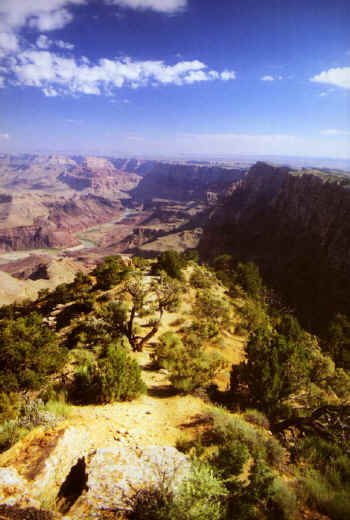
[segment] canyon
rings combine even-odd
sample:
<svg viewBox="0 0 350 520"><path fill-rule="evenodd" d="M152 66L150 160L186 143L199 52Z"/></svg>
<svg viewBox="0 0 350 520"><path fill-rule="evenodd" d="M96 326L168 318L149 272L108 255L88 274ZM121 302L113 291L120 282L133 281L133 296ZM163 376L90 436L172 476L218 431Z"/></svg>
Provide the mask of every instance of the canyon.
<svg viewBox="0 0 350 520"><path fill-rule="evenodd" d="M301 305L305 326L315 330L337 312L350 313L348 298L350 266L350 203L349 176L340 170L304 168L298 169L261 162L251 165L204 163L74 156L1 155L0 160L0 268L11 277L32 280L36 273L47 272L52 261L70 260L83 271L93 268L104 256L122 254L152 257L167 249L181 251L198 248L203 258L210 259L219 254L229 252L237 260L254 260L260 267L264 275L293 307L300 304L300 293L305 292Z"/></svg>

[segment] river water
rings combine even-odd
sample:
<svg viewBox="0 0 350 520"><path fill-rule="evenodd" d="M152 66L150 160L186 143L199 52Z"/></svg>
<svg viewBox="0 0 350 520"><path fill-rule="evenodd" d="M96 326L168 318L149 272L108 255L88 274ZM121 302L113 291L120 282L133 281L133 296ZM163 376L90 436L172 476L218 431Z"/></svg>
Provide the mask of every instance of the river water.
<svg viewBox="0 0 350 520"><path fill-rule="evenodd" d="M116 219L114 219L103 224L97 225L74 234L73 236L81 243L77 246L66 248L57 248L22 250L13 251L0 254L0 265L18 260L24 259L32 255L48 254L53 256L66 251L72 252L73 251L78 251L83 249L96 247L97 244L89 240L84 236L80 236L88 232L97 231L110 227L114 224L117 224L129 216L136 213L136 210L127 209Z"/></svg>

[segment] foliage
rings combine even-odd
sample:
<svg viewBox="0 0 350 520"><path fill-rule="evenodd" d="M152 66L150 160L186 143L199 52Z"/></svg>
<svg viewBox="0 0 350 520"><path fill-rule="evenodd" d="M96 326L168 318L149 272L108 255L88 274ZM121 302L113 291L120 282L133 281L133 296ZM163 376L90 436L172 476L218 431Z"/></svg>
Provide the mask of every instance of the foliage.
<svg viewBox="0 0 350 520"><path fill-rule="evenodd" d="M230 317L230 311L229 306L225 299L215 295L209 290L199 290L196 296L196 300L193 309L195 316L205 319L209 318L226 326L229 321Z"/></svg>
<svg viewBox="0 0 350 520"><path fill-rule="evenodd" d="M5 392L0 392L0 423L6 421L15 419L17 417L19 409L21 405L21 401L22 401L21 397L18 393L12 392L7 393Z"/></svg>
<svg viewBox="0 0 350 520"><path fill-rule="evenodd" d="M160 337L154 357L159 366L167 369L170 373L169 379L176 390L188 393L199 387L209 383L217 371L223 366L223 362L219 357L211 356L203 351L199 338L193 334L186 337L185 344L177 334L170 332L166 332Z"/></svg>
<svg viewBox="0 0 350 520"><path fill-rule="evenodd" d="M200 258L198 250L194 249L190 249L192 250L186 250L183 254L182 252L182 256L185 262L190 262L199 263Z"/></svg>
<svg viewBox="0 0 350 520"><path fill-rule="evenodd" d="M29 432L24 428L20 428L16 420L9 420L3 422L0 426L0 453L8 449L17 442Z"/></svg>
<svg viewBox="0 0 350 520"><path fill-rule="evenodd" d="M211 459L211 463L216 467L224 479L228 479L241 473L243 466L249 458L249 451L246 445L241 441L237 439L230 439L226 442L219 446L218 453Z"/></svg>
<svg viewBox="0 0 350 520"><path fill-rule="evenodd" d="M23 318L3 320L0 326L0 391L17 391L21 389L28 389L37 388L46 380L48 375L60 369L65 361L66 357L66 350L58 345L58 339L55 333L48 327L42 323L42 318L37 314L33 313L28 316Z"/></svg>
<svg viewBox="0 0 350 520"><path fill-rule="evenodd" d="M113 329L109 326L103 318L103 312L100 312L98 317L95 316L89 317L83 321L78 323L68 334L65 343L69 349L78 348L90 349L91 351L97 345L111 341ZM104 306L104 312L107 312L107 308Z"/></svg>
<svg viewBox="0 0 350 520"><path fill-rule="evenodd" d="M255 298L261 296L263 289L263 283L262 279L260 275L259 267L253 262L249 262L245 263L240 262L237 266L235 272L235 282L237 283L245 290L249 297L253 297Z"/></svg>
<svg viewBox="0 0 350 520"><path fill-rule="evenodd" d="M22 402L16 413L15 417L9 420L5 420L0 426L0 452L5 451L33 429L39 426L46 428L50 428L56 426L60 419L68 416L71 408L65 402L63 398L59 401L50 401L46 404L40 399L33 399L25 398Z"/></svg>
<svg viewBox="0 0 350 520"><path fill-rule="evenodd" d="M183 280L183 276L182 271L186 264L186 260L180 254L173 250L169 250L162 253L157 257L157 262L152 265L152 274L160 274L162 270L169 276L179 280Z"/></svg>
<svg viewBox="0 0 350 520"><path fill-rule="evenodd" d="M196 266L193 271L190 277L190 283L192 287L199 289L208 289L213 286L213 284L216 280L215 275L208 270L202 267Z"/></svg>
<svg viewBox="0 0 350 520"><path fill-rule="evenodd" d="M207 319L201 318L203 319L198 319L194 320L190 326L185 330L185 335L194 334L202 341L212 340L219 335L220 329L218 323L209 316L208 315Z"/></svg>
<svg viewBox="0 0 350 520"><path fill-rule="evenodd" d="M271 331L265 328L258 329L249 339L246 349L247 360L233 367L231 373L231 390L236 397L243 385L247 385L249 392L249 399L258 409L262 410L270 416L274 416L289 397L308 381L309 370L307 342L309 338L296 323L295 318L285 316L276 330Z"/></svg>
<svg viewBox="0 0 350 520"><path fill-rule="evenodd" d="M268 419L265 414L264 415L261 411L254 409L246 409L244 413L244 418L246 422L260 426L265 429L268 430L270 429L270 424Z"/></svg>
<svg viewBox="0 0 350 520"><path fill-rule="evenodd" d="M250 453L255 456L265 454L265 446L267 438L264 432L260 431L255 427L244 420L243 417L237 414L231 415L221 408L212 407L207 412L209 418L213 425L211 433L214 442L219 445L223 445L235 441L239 441L245 444L249 450Z"/></svg>
<svg viewBox="0 0 350 520"><path fill-rule="evenodd" d="M150 266L150 260L146 259L146 258L135 256L132 257L132 262L135 268L142 270L148 269Z"/></svg>
<svg viewBox="0 0 350 520"><path fill-rule="evenodd" d="M325 348L330 354L338 366L350 370L350 318L339 312L331 322L330 322L327 334L325 340Z"/></svg>
<svg viewBox="0 0 350 520"><path fill-rule="evenodd" d="M316 470L308 470L306 474L299 479L299 491L304 501L306 500L312 507L316 507L320 512L327 515L333 520L343 520L350 516L350 512L349 487L337 490L332 487L324 476Z"/></svg>
<svg viewBox="0 0 350 520"><path fill-rule="evenodd" d="M164 312L174 312L178 307L181 288L179 282L164 274L161 275L157 283L153 282L150 287L146 284L140 275L135 274L125 283L125 291L131 299L131 305L121 302L115 303L111 303L105 307L103 317L110 327L119 333L126 336L133 350L137 351L141 351L146 343L155 335L159 328ZM157 318L150 319L148 323L142 325L145 328L150 328L149 332L141 336L135 318L142 313L143 317L157 313L159 313Z"/></svg>
<svg viewBox="0 0 350 520"><path fill-rule="evenodd" d="M94 304L94 299L91 297L87 298L80 298L71 304L67 305L61 312L57 314L56 321L56 329L59 330L63 328L68 326L73 320L85 314L89 313L93 310Z"/></svg>
<svg viewBox="0 0 350 520"><path fill-rule="evenodd" d="M73 399L83 403L106 403L114 401L125 401L133 399L145 391L145 386L141 378L141 371L139 366L136 361L129 356L124 348L119 345L114 343L107 346L104 355L95 362L80 366L75 372L73 387L71 393Z"/></svg>
<svg viewBox="0 0 350 520"><path fill-rule="evenodd" d="M132 511L128 517L133 520L206 520L209 518L212 520L222 520L224 515L223 500L227 493L221 481L215 477L214 473L210 467L202 462L193 461L191 471L189 477L184 480L178 490L172 492L167 488L162 488L155 485L136 494Z"/></svg>
<svg viewBox="0 0 350 520"><path fill-rule="evenodd" d="M130 267L126 266L121 257L119 256L109 256L105 257L102 263L98 265L92 273L92 275L96 277L96 283L98 288L103 290L107 290L118 284L122 281L126 279L132 270Z"/></svg>

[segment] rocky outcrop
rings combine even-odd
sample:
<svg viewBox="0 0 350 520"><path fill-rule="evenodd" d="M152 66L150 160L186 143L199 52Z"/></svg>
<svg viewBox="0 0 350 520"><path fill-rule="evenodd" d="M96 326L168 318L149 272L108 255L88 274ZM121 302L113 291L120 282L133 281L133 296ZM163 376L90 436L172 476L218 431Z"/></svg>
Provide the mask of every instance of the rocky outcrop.
<svg viewBox="0 0 350 520"><path fill-rule="evenodd" d="M176 492L182 480L189 474L190 466L187 457L172 447L148 446L141 447L126 438L122 438L114 442L109 441L105 446L96 447L92 438L84 428L62 426L46 432L35 432L28 438L4 453L0 458L0 505L38 508L39 504L44 502L51 505L68 519L87 519L99 518L103 512L126 512L132 508L133 499L138 490L154 487Z"/></svg>
<svg viewBox="0 0 350 520"><path fill-rule="evenodd" d="M286 168L280 168L264 163L257 163L249 172L246 178L232 185L229 195L224 204L213 212L201 243L202 254L213 256L222 252L231 252L236 259L253 259L259 264L268 280L276 286L293 306L297 308L304 324L317 330L326 325L336 312L350 313L350 303L348 297L350 286L350 190L340 181L331 182L319 176L306 173L299 175Z"/></svg>
<svg viewBox="0 0 350 520"><path fill-rule="evenodd" d="M73 518L84 520L96 518L103 511L125 512L132 509L133 498L139 490L152 488L161 489L167 489L175 493L184 477L189 473L189 462L185 456L172 447L149 446L135 449L129 447L112 445L107 447L98 449L88 460L86 465L87 481L87 489L75 503L68 513Z"/></svg>

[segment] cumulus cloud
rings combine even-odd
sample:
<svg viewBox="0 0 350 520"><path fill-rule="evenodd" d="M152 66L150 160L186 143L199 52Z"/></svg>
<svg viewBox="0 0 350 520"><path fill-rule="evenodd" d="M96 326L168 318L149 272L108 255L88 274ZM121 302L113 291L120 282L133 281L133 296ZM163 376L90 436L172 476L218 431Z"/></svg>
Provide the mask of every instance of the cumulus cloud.
<svg viewBox="0 0 350 520"><path fill-rule="evenodd" d="M20 0L1 0L0 7L0 28L6 27L9 30L15 29L25 25L27 23L44 31L57 29L61 28L72 20L72 15L68 9L69 6L74 5L85 4L86 0Z"/></svg>
<svg viewBox="0 0 350 520"><path fill-rule="evenodd" d="M326 71L323 71L319 74L311 78L310 77L310 81L319 83L328 84L347 89L350 89L350 67L341 67L337 68L333 68Z"/></svg>
<svg viewBox="0 0 350 520"><path fill-rule="evenodd" d="M165 85L169 84L182 85L218 79L227 81L235 78L235 72L227 70L221 73L208 69L206 65L198 60L178 62L174 65L167 65L162 61L134 61L129 58L112 60L108 59L100 59L97 64L93 64L84 58L77 62L74 58L63 57L45 50L27 50L12 60L11 70L20 85L40 87L47 96L62 94L109 94L113 88L119 88L125 86L136 88L149 85Z"/></svg>
<svg viewBox="0 0 350 520"><path fill-rule="evenodd" d="M8 32L2 31L4 32L0 32L0 57L10 54L19 50L19 44L17 36L13 33L12 32Z"/></svg>
<svg viewBox="0 0 350 520"><path fill-rule="evenodd" d="M0 0L0 58L20 51L18 36L19 31L25 26L33 28L42 31L50 31L62 28L73 20L73 16L69 8L72 5L86 4L87 0ZM40 48L48 48L49 46L47 37L43 35L38 43ZM60 47L59 42L55 42L56 46ZM67 49L69 47L61 47Z"/></svg>
<svg viewBox="0 0 350 520"><path fill-rule="evenodd" d="M106 3L123 7L134 9L144 10L148 9L164 13L172 14L180 11L184 9L187 5L187 0L106 0Z"/></svg>
<svg viewBox="0 0 350 520"><path fill-rule="evenodd" d="M62 40L57 40L53 43L58 47L62 49L69 50L73 50L74 48L74 44L70 43L71 42L66 42Z"/></svg>
<svg viewBox="0 0 350 520"><path fill-rule="evenodd" d="M236 79L236 75L234 71L224 70L220 75L221 79L225 81L232 80Z"/></svg>
<svg viewBox="0 0 350 520"><path fill-rule="evenodd" d="M53 46L66 50L70 50L74 49L74 44L60 40L51 40L45 35L42 34L37 38L36 45L39 49L48 49Z"/></svg>
<svg viewBox="0 0 350 520"><path fill-rule="evenodd" d="M260 78L263 81L269 82L274 81L274 77L270 75L266 75Z"/></svg>
<svg viewBox="0 0 350 520"><path fill-rule="evenodd" d="M337 129L327 129L321 131L321 134L331 136L348 136L350 135L350 131L343 130Z"/></svg>
<svg viewBox="0 0 350 520"><path fill-rule="evenodd" d="M10 137L8 133L0 133L0 139L5 140L9 140Z"/></svg>

